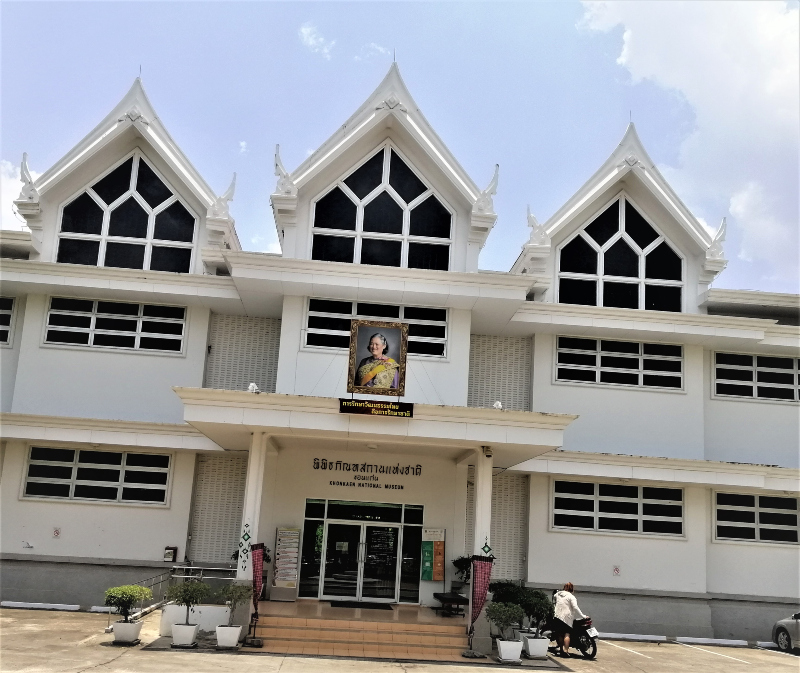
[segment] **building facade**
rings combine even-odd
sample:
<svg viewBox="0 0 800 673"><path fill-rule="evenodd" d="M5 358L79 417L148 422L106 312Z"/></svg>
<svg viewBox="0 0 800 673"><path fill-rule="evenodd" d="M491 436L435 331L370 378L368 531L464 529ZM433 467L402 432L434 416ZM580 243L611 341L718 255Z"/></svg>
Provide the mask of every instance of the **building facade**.
<svg viewBox="0 0 800 673"><path fill-rule="evenodd" d="M161 572L173 547L178 561L210 566L229 564L236 550L239 576L250 578L249 546L256 541L282 550L284 561L265 570L272 600L340 599L428 604L455 578L451 560L492 548L495 576L549 589L571 580L601 631L768 639L770 625L800 601L798 390L798 296L711 288L724 267L724 226L712 237L654 168L632 125L607 161L553 217L541 224L529 213L530 239L508 273L479 271L478 256L497 219L493 206L498 172L483 191L473 182L424 118L394 65L378 88L337 132L290 174L276 153L276 189L270 196L283 254L243 252L229 211L234 185L218 198L172 140L137 81L119 105L66 156L35 181L26 180L16 206L30 230L1 233L2 600L88 606L101 604L103 589ZM405 402L415 405L412 419L340 414L346 393L350 323L355 318L401 321L409 325ZM444 540L443 581L423 569L422 540L430 535Z"/></svg>

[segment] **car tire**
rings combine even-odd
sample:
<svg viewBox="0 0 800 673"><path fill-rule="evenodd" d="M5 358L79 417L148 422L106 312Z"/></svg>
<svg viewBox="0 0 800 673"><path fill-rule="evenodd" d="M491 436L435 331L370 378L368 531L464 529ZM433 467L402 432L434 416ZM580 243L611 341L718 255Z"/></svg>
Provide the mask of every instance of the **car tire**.
<svg viewBox="0 0 800 673"><path fill-rule="evenodd" d="M786 629L781 628L776 631L776 643L779 649L784 652L789 652L793 649L793 645L791 637Z"/></svg>

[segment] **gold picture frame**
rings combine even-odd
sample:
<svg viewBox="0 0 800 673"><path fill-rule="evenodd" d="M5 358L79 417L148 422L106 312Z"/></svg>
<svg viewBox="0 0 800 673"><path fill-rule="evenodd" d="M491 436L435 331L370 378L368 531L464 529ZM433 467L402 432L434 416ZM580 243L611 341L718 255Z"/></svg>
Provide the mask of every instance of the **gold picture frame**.
<svg viewBox="0 0 800 673"><path fill-rule="evenodd" d="M351 327L347 392L374 395L401 397L405 395L406 362L407 358L408 327L407 323L369 320L351 320ZM372 338L380 337L376 342L376 346L371 346ZM372 352L371 348L375 348L377 357ZM382 353L377 350L382 345Z"/></svg>

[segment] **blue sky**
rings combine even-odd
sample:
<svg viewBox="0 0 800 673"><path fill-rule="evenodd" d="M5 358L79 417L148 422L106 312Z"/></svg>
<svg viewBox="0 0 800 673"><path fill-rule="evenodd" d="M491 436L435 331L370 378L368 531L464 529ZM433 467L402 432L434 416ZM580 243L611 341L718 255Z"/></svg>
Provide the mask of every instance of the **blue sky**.
<svg viewBox="0 0 800 673"><path fill-rule="evenodd" d="M495 162L502 167L495 205L500 219L480 257L481 268L508 270L527 238L526 204L543 222L599 167L620 140L631 116L652 158L693 212L714 228L725 215L730 225L726 249L730 264L716 286L798 292L798 131L799 121L797 2L612 2L441 3L91 2L12 2L2 2L2 227L17 226L9 204L19 189L14 173L24 150L34 171L43 172L85 135L122 98L141 68L145 88L166 127L209 184L221 194L235 170L239 175L232 211L245 250L275 250L276 239L268 197L274 186L272 153L279 142L286 167L292 170L357 108L385 75L395 50L403 77L428 120L479 186L489 182Z"/></svg>

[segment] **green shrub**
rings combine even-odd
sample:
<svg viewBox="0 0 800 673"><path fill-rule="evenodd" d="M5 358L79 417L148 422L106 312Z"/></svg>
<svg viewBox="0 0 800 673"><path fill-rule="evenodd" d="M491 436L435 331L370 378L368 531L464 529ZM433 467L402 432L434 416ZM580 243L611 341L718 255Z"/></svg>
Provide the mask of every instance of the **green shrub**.
<svg viewBox="0 0 800 673"><path fill-rule="evenodd" d="M253 591L252 586L239 584L228 584L219 591L218 597L221 602L229 604L230 608L229 620L228 625L232 625L235 610L240 605L252 599Z"/></svg>
<svg viewBox="0 0 800 673"><path fill-rule="evenodd" d="M167 600L186 606L186 619L185 624L189 626L189 615L191 607L200 603L207 597L210 591L210 587L206 584L197 580L189 580L182 583L176 584L168 587L166 594Z"/></svg>
<svg viewBox="0 0 800 673"><path fill-rule="evenodd" d="M553 617L554 609L552 602L543 591L525 588L525 595L524 600L521 606L531 626L535 628L538 636L540 630L540 626L543 621L548 621Z"/></svg>
<svg viewBox="0 0 800 673"><path fill-rule="evenodd" d="M141 601L152 599L152 590L139 585L124 585L107 589L105 593L105 606L116 608L123 617L125 622L129 622L129 617L131 610L135 604Z"/></svg>
<svg viewBox="0 0 800 673"><path fill-rule="evenodd" d="M489 591L493 593L493 601L499 603L509 603L522 606L526 599L526 588L508 580L500 580L495 582L491 582L489 586Z"/></svg>
<svg viewBox="0 0 800 673"><path fill-rule="evenodd" d="M508 629L514 625L521 625L525 615L523 610L520 606L509 603L492 602L486 609L486 618L499 629L501 638L508 640L505 636Z"/></svg>
<svg viewBox="0 0 800 673"><path fill-rule="evenodd" d="M461 556L456 558L451 562L456 569L456 575L460 581L466 583L470 582L472 561L471 557L465 556Z"/></svg>

